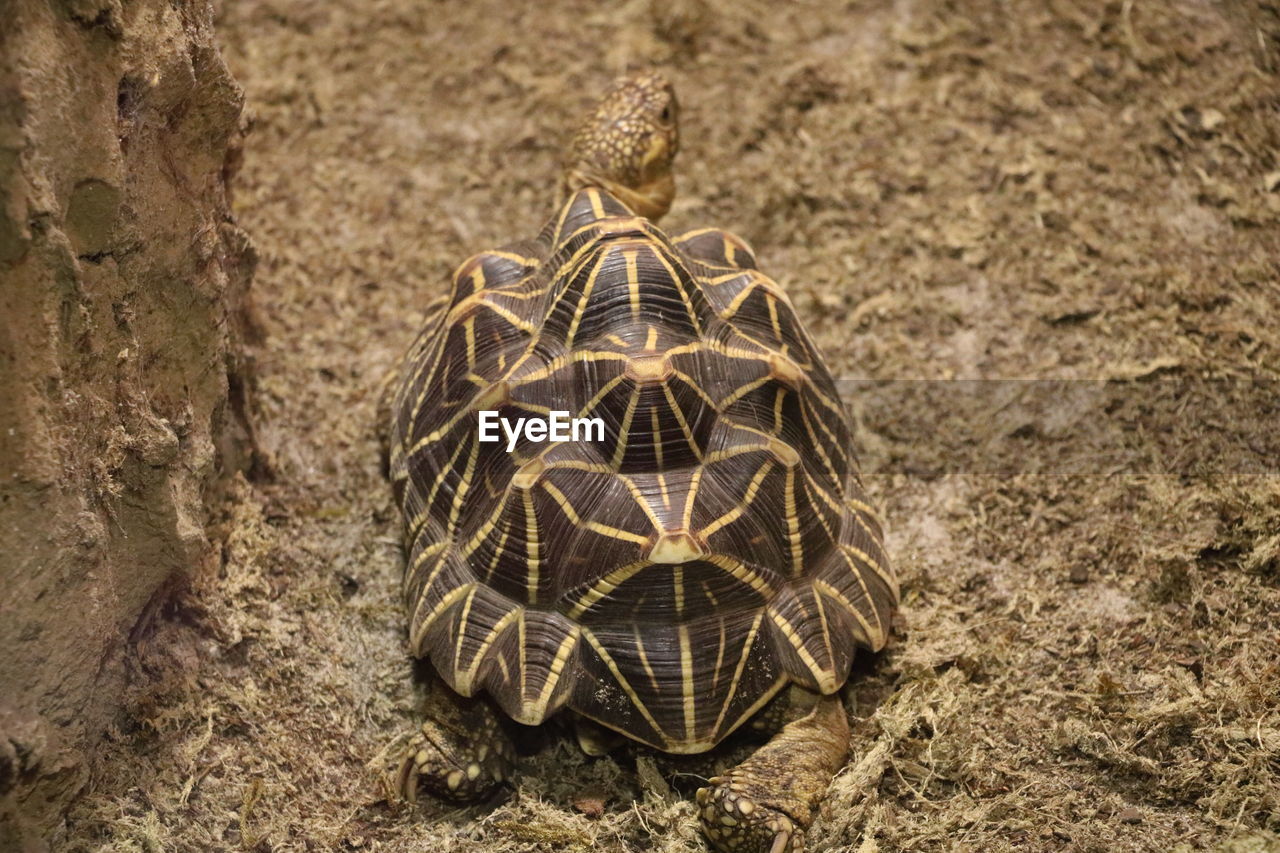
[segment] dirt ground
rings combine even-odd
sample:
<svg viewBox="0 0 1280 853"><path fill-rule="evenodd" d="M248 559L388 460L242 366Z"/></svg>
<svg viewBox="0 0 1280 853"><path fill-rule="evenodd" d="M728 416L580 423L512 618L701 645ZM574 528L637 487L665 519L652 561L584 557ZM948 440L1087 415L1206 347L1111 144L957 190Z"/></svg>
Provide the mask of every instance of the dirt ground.
<svg viewBox="0 0 1280 853"><path fill-rule="evenodd" d="M412 727L417 696L397 595L401 561L396 514L379 466L373 411L378 388L457 262L477 250L534 233L551 210L559 151L574 117L615 73L636 62L665 68L682 97L684 138L671 231L709 223L739 232L790 294L839 377L928 381L917 396L881 389L859 410L860 385L849 382L868 488L885 513L905 598L890 650L854 665L854 750L810 836L813 850L1280 850L1280 471L1268 462L1267 385L1280 377L1280 18L1273 4L1077 0L804 2L637 0L620 5L281 0L223 4L219 32L253 117L234 203L262 258L254 287L266 341L256 365L269 470L232 485L215 531L226 539L222 573L197 579L138 653L132 706L109 741L93 792L70 815L65 850L703 851L688 792L745 749L734 743L703 760L675 761L634 749L590 760L554 730L529 738L514 793L499 805L461 809L389 802L383 780L392 746ZM1064 390L1045 412L1008 420L1010 379L1092 380L1133 416L1121 463L1073 442L1103 410L1077 407ZM1206 446L1237 424L1252 422L1253 468ZM1207 379L1253 393L1180 409L1187 387ZM963 422L948 426L958 381L976 379Z"/></svg>

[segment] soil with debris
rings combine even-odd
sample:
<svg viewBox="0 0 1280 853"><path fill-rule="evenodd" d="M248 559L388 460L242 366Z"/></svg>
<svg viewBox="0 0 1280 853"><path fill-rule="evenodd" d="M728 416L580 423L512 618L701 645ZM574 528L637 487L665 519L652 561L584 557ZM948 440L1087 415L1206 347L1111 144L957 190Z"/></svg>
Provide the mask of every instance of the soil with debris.
<svg viewBox="0 0 1280 853"><path fill-rule="evenodd" d="M69 818L67 850L703 851L688 791L749 748L741 743L683 762L633 748L591 760L554 729L528 738L514 793L484 807L407 806L389 798L384 775L420 701L397 595L402 562L396 513L381 472L373 414L379 386L459 260L478 250L532 234L550 212L561 147L574 119L615 73L633 64L657 64L676 82L684 113L679 198L666 227L714 224L740 233L793 298L838 376L877 380L868 399L850 382L868 488L885 513L905 596L891 649L858 662L850 690L855 747L811 834L811 850L1280 850L1280 473L1268 463L1267 394L1245 393L1280 378L1280 18L1273 4L1056 0L775 4L757 0L637 0L623 5L273 1L225 4L219 34L253 116L234 204L261 257L254 291L267 337L256 367L270 471L231 486L214 532L226 541L220 574L196 578L165 624L140 647L131 709L109 741L96 787ZM1127 411L1121 460L1078 441L1114 411ZM1255 468L1202 449L1251 418ZM1013 399L1023 378L1065 381L1057 407L1026 408ZM1182 410L1179 396L1206 380L1243 392ZM1070 388L1090 386L1111 395L1105 407L1070 404ZM891 380L938 380L897 393ZM966 403L948 388L978 389Z"/></svg>

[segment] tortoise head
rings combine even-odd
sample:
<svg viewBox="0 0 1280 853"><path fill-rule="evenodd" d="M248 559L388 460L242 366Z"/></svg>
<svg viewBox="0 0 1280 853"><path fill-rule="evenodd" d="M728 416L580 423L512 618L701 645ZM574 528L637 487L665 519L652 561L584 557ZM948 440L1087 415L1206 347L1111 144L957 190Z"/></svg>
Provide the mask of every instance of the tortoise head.
<svg viewBox="0 0 1280 853"><path fill-rule="evenodd" d="M566 195L585 187L599 187L612 193L639 215L656 221L669 210L675 190L672 166L678 147L678 104L671 84L658 72L645 72L619 77L578 128L568 153L562 188Z"/></svg>

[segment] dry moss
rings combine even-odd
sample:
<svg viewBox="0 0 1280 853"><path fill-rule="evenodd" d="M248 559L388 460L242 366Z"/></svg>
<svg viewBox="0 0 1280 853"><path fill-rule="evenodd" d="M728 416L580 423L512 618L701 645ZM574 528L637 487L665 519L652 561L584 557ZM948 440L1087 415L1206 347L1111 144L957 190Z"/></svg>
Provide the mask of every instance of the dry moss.
<svg viewBox="0 0 1280 853"><path fill-rule="evenodd" d="M764 2L636 2L613 12L573 3L536 11L485 2L410 10L395 2L316 3L228 4L220 30L256 118L236 199L263 255L257 288L269 335L258 369L276 480L237 484L218 527L227 542L221 575L202 578L138 658L147 675L111 752L114 768L69 822L69 849L138 850L704 850L686 791L746 748L736 744L696 765L628 751L592 761L552 730L530 745L515 792L504 804L455 810L388 802L382 782L387 747L412 724L415 694L396 597L400 566L395 515L379 471L372 421L378 382L461 257L534 231L549 208L561 134L598 84L628 61L658 59L677 80L688 121L673 228L711 222L739 231L791 293L838 374L879 379L976 377L1112 378L1139 393L1150 379L1277 377L1277 234L1276 18L1263 7L1104 2L806 5L802 13ZM856 746L811 836L817 851L1265 849L1280 845L1280 696L1276 472L1248 475L1214 464L1212 424L1196 416L1153 434L1154 416L1134 403L1135 439L1112 467L1054 467L1060 449L1087 456L1106 436L1031 408L988 435L943 432L910 401L864 412L862 437L868 485L885 508L905 592L901 623L888 653L860 665L851 688Z"/></svg>

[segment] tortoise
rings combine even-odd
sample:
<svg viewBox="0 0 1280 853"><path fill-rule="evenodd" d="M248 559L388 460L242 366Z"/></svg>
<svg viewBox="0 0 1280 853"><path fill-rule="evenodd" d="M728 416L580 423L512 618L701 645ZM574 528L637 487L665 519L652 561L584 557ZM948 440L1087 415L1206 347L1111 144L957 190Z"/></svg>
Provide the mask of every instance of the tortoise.
<svg viewBox="0 0 1280 853"><path fill-rule="evenodd" d="M679 122L673 87L651 70L615 80L572 139L556 212L536 239L473 255L456 268L447 305L430 318L398 372L390 416L389 473L404 520L407 561L403 584L412 652L428 659L444 682L400 766L398 785L411 802L419 787L454 801L480 800L511 777L515 753L493 705L519 724L536 726L561 711L579 722L579 739L590 752L603 752L608 731L669 753L703 753L750 720L774 727L772 740L695 795L706 836L721 851L801 851L816 805L848 754L849 724L839 697L857 646L878 651L886 642L899 587L883 549L882 526L866 497L851 445L849 421L827 368L781 287L761 272L747 243L726 231L701 227L671 238L655 224L672 205ZM548 429L483 441L482 416L549 420L557 412L597 419L602 428L577 440L537 441Z"/></svg>

